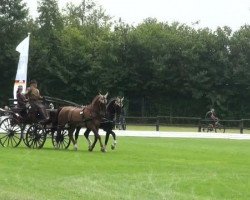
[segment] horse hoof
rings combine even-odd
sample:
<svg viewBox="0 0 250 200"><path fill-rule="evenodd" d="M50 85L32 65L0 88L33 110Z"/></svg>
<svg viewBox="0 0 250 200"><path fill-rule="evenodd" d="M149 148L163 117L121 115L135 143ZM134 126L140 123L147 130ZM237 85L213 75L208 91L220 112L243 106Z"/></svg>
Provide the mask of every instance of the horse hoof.
<svg viewBox="0 0 250 200"><path fill-rule="evenodd" d="M94 149L90 147L89 146L88 151L92 152L93 150Z"/></svg>
<svg viewBox="0 0 250 200"><path fill-rule="evenodd" d="M111 145L111 149L114 150L115 149L115 145Z"/></svg>
<svg viewBox="0 0 250 200"><path fill-rule="evenodd" d="M101 151L104 153L108 151L104 148L101 148Z"/></svg>

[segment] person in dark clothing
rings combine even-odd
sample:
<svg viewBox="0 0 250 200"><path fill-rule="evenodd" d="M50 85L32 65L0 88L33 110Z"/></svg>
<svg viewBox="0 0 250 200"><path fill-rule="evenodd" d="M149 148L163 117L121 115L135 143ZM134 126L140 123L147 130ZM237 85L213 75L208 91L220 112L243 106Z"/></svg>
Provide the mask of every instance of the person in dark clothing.
<svg viewBox="0 0 250 200"><path fill-rule="evenodd" d="M46 122L49 118L46 110L44 104L43 106L42 101L43 97L41 95L40 97L40 92L37 87L37 81L33 80L30 82L30 86L27 91L26 95L28 98L30 104L32 108L37 110L42 121L40 122Z"/></svg>
<svg viewBox="0 0 250 200"><path fill-rule="evenodd" d="M216 111L212 108L211 110L207 112L205 118L209 118L213 123L213 127L214 126L218 123L219 119L216 115L215 112Z"/></svg>
<svg viewBox="0 0 250 200"><path fill-rule="evenodd" d="M26 108L27 100L25 96L22 92L23 90L23 86L21 85L19 85L16 93L17 103L17 107L20 108L20 115L25 118L26 116L27 118L27 110Z"/></svg>

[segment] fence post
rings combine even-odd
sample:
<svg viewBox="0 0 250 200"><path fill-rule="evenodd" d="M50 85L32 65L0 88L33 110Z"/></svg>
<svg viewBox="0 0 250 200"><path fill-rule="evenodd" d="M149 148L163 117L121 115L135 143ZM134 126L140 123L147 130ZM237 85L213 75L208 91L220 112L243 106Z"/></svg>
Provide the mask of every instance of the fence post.
<svg viewBox="0 0 250 200"><path fill-rule="evenodd" d="M244 124L243 119L241 119L240 122L240 133L243 134Z"/></svg>
<svg viewBox="0 0 250 200"><path fill-rule="evenodd" d="M156 120L156 131L159 131L159 117L157 115Z"/></svg>
<svg viewBox="0 0 250 200"><path fill-rule="evenodd" d="M198 128L198 132L201 132L201 118L199 119Z"/></svg>

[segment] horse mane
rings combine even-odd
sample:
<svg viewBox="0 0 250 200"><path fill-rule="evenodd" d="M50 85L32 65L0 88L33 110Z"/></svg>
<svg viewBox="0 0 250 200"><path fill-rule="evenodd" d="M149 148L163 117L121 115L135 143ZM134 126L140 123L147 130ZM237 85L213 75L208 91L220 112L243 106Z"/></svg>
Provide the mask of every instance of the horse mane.
<svg viewBox="0 0 250 200"><path fill-rule="evenodd" d="M113 104L116 99L117 98L111 98L113 99L110 99L107 105L107 109L108 108L112 105L112 102Z"/></svg>
<svg viewBox="0 0 250 200"><path fill-rule="evenodd" d="M115 100L116 102L117 97L115 97L111 99L110 100L106 107L106 117L111 120L114 120L116 114L117 115L119 116L121 112L122 108L114 104Z"/></svg>
<svg viewBox="0 0 250 200"><path fill-rule="evenodd" d="M93 106L98 99L99 99L100 95L97 95L92 101L91 105Z"/></svg>

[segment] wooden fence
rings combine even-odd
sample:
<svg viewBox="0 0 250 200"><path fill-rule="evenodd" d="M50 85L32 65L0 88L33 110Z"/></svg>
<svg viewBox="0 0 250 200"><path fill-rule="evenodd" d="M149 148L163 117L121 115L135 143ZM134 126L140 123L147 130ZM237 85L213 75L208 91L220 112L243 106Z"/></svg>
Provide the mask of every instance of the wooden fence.
<svg viewBox="0 0 250 200"><path fill-rule="evenodd" d="M169 126L190 127L196 127L198 132L201 132L201 128L203 124L210 123L211 123L211 120L201 119L203 118L191 117L182 117L162 116L158 116L154 117L125 117L126 124L129 125L138 125L155 126L155 131L159 131L161 126ZM226 130L231 129L238 129L240 133L244 133L244 130L250 129L250 119L242 119L238 120L220 120L219 122L225 126Z"/></svg>

